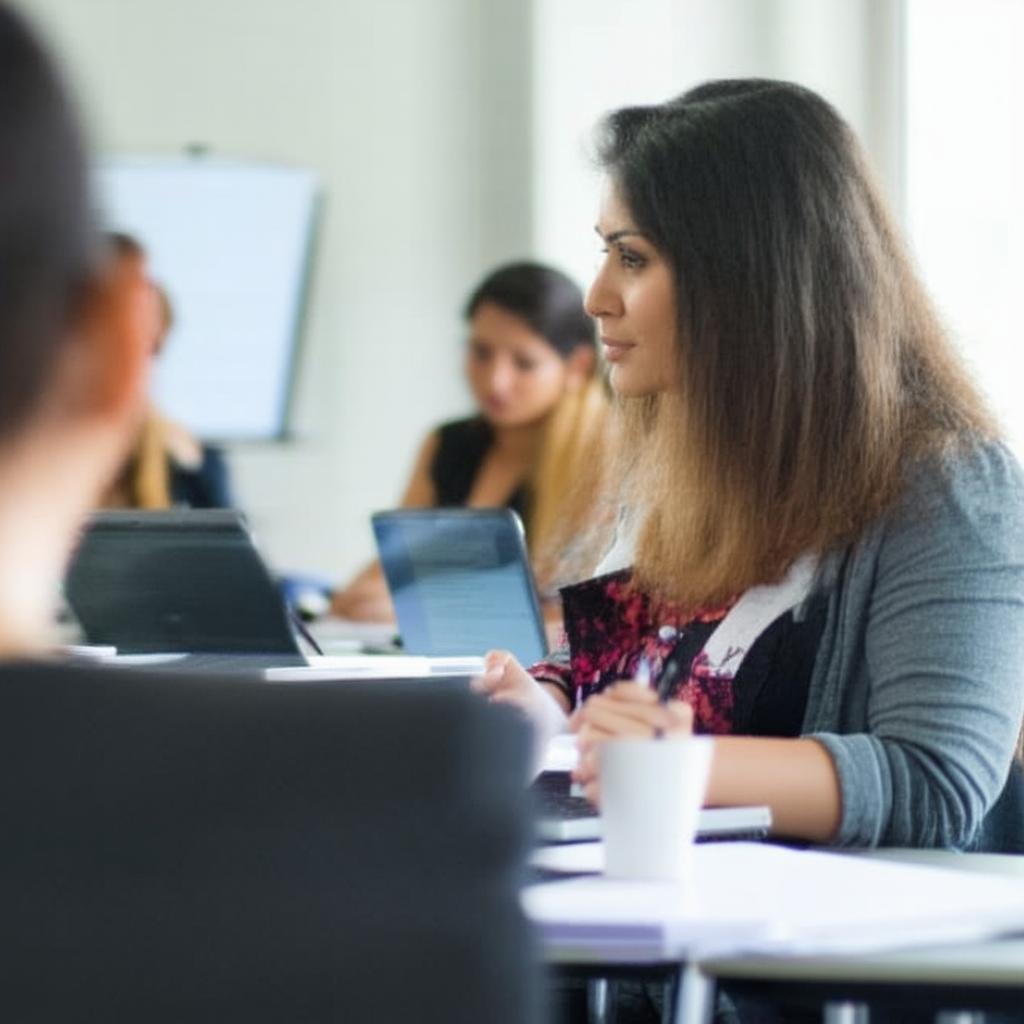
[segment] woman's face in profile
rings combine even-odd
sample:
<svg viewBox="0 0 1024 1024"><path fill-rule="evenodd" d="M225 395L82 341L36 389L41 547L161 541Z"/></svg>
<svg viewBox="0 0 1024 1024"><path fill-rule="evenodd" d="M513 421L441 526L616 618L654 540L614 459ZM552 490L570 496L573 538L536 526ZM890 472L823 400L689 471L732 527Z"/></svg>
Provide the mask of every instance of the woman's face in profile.
<svg viewBox="0 0 1024 1024"><path fill-rule="evenodd" d="M629 209L613 188L608 188L602 201L597 228L603 247L603 256L586 298L586 311L597 321L603 352L610 369L609 378L612 388L620 395L638 397L672 390L678 387L677 320L674 274L667 261L636 225Z"/></svg>
<svg viewBox="0 0 1024 1024"><path fill-rule="evenodd" d="M553 409L565 390L568 372L565 360L542 336L533 331L524 320L493 303L483 302L470 319L470 332L466 360L467 379L482 415L495 427L519 427L537 422Z"/></svg>

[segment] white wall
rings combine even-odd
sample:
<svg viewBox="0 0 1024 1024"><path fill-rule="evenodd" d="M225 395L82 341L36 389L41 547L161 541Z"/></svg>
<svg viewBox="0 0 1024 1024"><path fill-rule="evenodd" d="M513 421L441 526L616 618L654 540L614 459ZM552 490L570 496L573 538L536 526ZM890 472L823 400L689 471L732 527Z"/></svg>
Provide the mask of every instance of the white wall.
<svg viewBox="0 0 1024 1024"><path fill-rule="evenodd" d="M529 111L526 94L529 11L523 4L479 5L473 0L22 0L21 6L42 24L66 58L100 146L106 151L174 152L195 141L224 154L285 161L312 167L322 176L327 197L295 404L297 440L290 444L239 447L230 452L239 495L271 559L282 567L346 573L371 553L368 511L395 503L419 440L431 423L467 408L460 370L462 328L458 313L466 292L485 266L530 251L529 189L515 155L529 153Z"/></svg>
<svg viewBox="0 0 1024 1024"><path fill-rule="evenodd" d="M997 412L1019 457L1024 455L1024 406L1020 395L1024 371L1024 354L1020 342L1020 293L1024 275L1024 66L1024 3L1015 0L910 0L908 5L907 144L908 224L921 270L947 324Z"/></svg>
<svg viewBox="0 0 1024 1024"><path fill-rule="evenodd" d="M708 78L761 76L791 79L815 89L836 105L861 137L893 204L900 209L902 187L900 96L902 0L629 0L534 0L534 103L537 130L533 157L535 240L540 255L562 264L583 279L590 274L598 247L593 231L599 187L591 156L594 127L604 111L627 104L661 102Z"/></svg>
<svg viewBox="0 0 1024 1024"><path fill-rule="evenodd" d="M624 105L658 102L676 93L678 50L686 41L677 19L678 0L634 0L627 4L611 0L533 0L533 101L535 132L532 158L534 239L540 256L567 270L584 285L592 274L600 246L594 230L600 181L593 164L592 147L594 126L607 110Z"/></svg>

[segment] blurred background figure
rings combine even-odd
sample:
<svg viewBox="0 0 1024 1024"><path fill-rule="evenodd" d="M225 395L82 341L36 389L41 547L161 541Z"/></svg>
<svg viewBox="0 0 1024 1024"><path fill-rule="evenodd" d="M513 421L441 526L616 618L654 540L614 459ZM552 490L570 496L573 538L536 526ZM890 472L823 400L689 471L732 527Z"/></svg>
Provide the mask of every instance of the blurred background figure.
<svg viewBox="0 0 1024 1024"><path fill-rule="evenodd" d="M232 502L227 463L220 448L200 442L182 425L166 417L150 402L128 459L102 498L102 507L113 508L159 509L175 506L198 508L230 507ZM156 359L161 353L174 320L172 304L165 290L149 278L145 250L138 240L124 233L111 233L107 236L113 263L141 274L148 281L147 324L148 354Z"/></svg>
<svg viewBox="0 0 1024 1024"><path fill-rule="evenodd" d="M510 507L522 517L541 598L557 598L556 587L571 578L579 537L593 525L602 472L601 450L609 428L607 392L599 371L593 324L584 311L581 290L564 273L538 263L521 262L499 267L473 290L464 310L469 329L464 371L478 410L472 416L442 424L423 441L401 507ZM380 565L375 561L332 597L332 613L357 621L390 621L393 613Z"/></svg>

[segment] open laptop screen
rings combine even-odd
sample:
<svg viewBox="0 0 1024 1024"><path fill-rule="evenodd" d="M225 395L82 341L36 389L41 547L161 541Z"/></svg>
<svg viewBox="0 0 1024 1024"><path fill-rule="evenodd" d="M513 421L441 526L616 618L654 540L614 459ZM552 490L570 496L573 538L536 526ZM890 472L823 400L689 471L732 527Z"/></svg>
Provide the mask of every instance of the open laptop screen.
<svg viewBox="0 0 1024 1024"><path fill-rule="evenodd" d="M116 511L97 513L91 519L80 542L65 581L65 595L89 643L114 645L120 653L186 652L190 653L297 654L298 650L282 598L258 552L240 514L229 510L173 510L165 511Z"/></svg>
<svg viewBox="0 0 1024 1024"><path fill-rule="evenodd" d="M409 654L436 656L480 655L492 647L510 650L523 665L530 665L546 653L545 633L526 552L521 524L515 513L505 509L415 509L374 513L373 525L379 553L394 605L403 645Z"/></svg>

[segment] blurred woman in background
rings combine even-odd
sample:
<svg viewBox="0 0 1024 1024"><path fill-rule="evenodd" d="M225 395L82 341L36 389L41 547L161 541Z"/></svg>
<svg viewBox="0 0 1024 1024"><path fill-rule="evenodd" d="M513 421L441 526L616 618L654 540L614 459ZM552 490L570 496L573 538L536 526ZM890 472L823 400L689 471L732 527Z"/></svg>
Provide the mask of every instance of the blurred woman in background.
<svg viewBox="0 0 1024 1024"><path fill-rule="evenodd" d="M160 509L176 506L200 508L228 507L232 504L227 463L221 450L196 439L185 426L166 417L150 402L129 457L102 498L101 505L108 508ZM173 310L165 289L149 278L146 253L142 245L132 236L122 233L112 233L107 236L113 262L147 281L146 309L148 353L152 360L160 356L173 323Z"/></svg>
<svg viewBox="0 0 1024 1024"><path fill-rule="evenodd" d="M603 445L608 431L608 400L598 365L593 323L584 311L582 292L565 274L541 264L524 262L503 266L486 277L472 293L464 309L469 328L465 370L478 410L474 416L442 424L422 443L401 507L511 507L523 517L531 559L542 598L555 596L555 587L573 577L574 554L593 517L595 496L600 490ZM332 610L336 615L362 621L389 621L394 617L380 565L375 561L333 597Z"/></svg>

